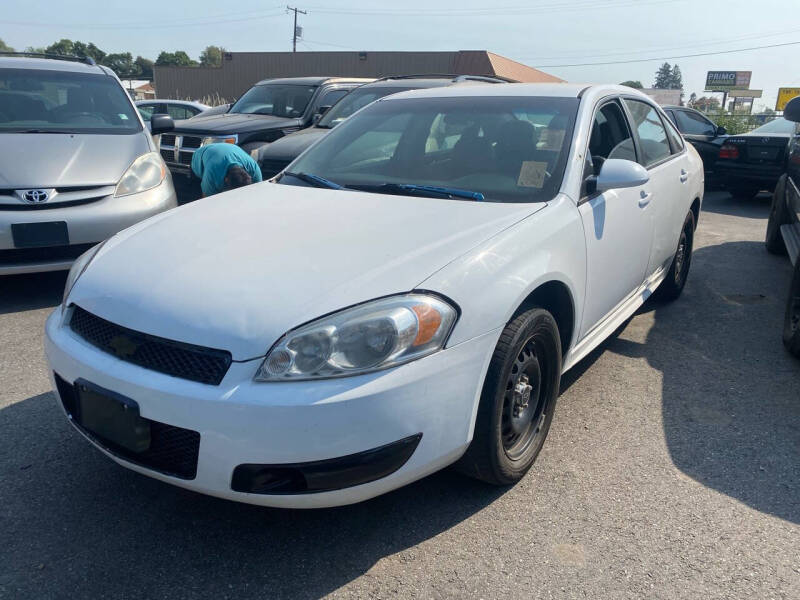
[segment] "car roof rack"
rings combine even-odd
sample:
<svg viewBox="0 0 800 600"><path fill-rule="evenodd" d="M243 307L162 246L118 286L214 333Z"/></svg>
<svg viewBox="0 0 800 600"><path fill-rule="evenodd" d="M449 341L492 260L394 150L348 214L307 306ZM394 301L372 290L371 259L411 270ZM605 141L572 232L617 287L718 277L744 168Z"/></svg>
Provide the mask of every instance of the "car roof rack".
<svg viewBox="0 0 800 600"><path fill-rule="evenodd" d="M48 53L30 52L18 52L0 51L0 57L7 56L11 56L37 58L41 58L79 62L92 66L96 65L95 61L92 57Z"/></svg>
<svg viewBox="0 0 800 600"><path fill-rule="evenodd" d="M432 73L428 74L396 75L382 77L377 79L373 83L382 81L391 80L414 79L434 79L436 78L449 79L453 82L470 81L480 81L488 83L507 83L510 81L502 78L495 77L472 75L464 75L440 73Z"/></svg>

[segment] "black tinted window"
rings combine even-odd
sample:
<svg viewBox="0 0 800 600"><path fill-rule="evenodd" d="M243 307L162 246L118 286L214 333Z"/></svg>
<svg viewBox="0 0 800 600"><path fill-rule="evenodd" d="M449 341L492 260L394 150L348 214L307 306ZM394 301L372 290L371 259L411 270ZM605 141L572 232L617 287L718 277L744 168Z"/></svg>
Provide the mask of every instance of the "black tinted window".
<svg viewBox="0 0 800 600"><path fill-rule="evenodd" d="M678 127L682 133L692 135L699 135L714 136L716 132L716 127L707 119L693 112L680 110L682 111L675 111Z"/></svg>

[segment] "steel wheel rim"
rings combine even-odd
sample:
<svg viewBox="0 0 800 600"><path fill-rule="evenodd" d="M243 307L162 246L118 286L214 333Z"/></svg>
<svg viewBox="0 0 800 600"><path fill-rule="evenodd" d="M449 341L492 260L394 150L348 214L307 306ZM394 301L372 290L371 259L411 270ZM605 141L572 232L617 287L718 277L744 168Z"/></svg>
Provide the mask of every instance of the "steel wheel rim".
<svg viewBox="0 0 800 600"><path fill-rule="evenodd" d="M543 364L545 355L543 345L531 337L522 346L515 359L506 381L501 423L501 439L504 452L512 460L519 460L536 441L547 416L547 403L548 391L545 387L542 376L547 370L547 365ZM524 390L529 386L527 395Z"/></svg>

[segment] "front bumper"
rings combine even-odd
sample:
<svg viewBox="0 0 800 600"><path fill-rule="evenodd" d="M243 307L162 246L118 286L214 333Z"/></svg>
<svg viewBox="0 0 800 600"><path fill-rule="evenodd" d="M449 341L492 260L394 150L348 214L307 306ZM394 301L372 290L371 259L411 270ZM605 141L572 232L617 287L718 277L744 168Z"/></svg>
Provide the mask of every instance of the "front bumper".
<svg viewBox="0 0 800 600"><path fill-rule="evenodd" d="M255 383L252 379L261 361L234 362L219 386L196 383L150 371L120 360L88 344L63 325L59 307L47 318L45 348L52 371L69 383L82 379L136 401L144 418L200 433L196 475L191 480L175 477L138 465L108 451L86 436L119 464L169 483L221 498L267 506L309 508L348 504L374 497L427 475L458 459L470 442L484 374L499 334L499 329L430 356L393 369L356 377L306 382L276 383ZM375 481L341 489L311 493L248 493L234 490L234 473L239 465L267 465L271 467L289 467L363 453L422 434L410 457L400 468Z"/></svg>
<svg viewBox="0 0 800 600"><path fill-rule="evenodd" d="M159 186L147 191L118 198L107 196L81 205L35 210L4 210L0 206L0 275L28 273L69 269L80 251L89 246L105 240L122 230L151 216L177 206L177 199L170 174ZM62 221L67 223L69 246L22 249L15 248L12 235L11 225L21 223L57 222Z"/></svg>

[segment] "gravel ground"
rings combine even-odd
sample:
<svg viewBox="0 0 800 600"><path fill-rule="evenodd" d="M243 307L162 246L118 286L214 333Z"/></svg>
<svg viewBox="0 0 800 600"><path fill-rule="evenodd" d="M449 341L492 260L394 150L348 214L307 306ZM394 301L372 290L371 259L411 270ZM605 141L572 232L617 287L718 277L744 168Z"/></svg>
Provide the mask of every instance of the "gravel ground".
<svg viewBox="0 0 800 600"><path fill-rule="evenodd" d="M404 489L356 506L308 512L265 509L205 497L129 472L106 459L69 428L50 392L42 350L42 327L47 314L60 300L64 274L0 278L0 598L375 598L410 597L433 598L798 598L800 591L800 366L781 348L780 329L791 270L787 260L765 253L763 242L769 199L760 198L745 206L718 192L708 196L699 227L690 278L682 298L670 305L647 304L624 328L566 376L549 439L531 473L513 489L492 489L446 470Z"/></svg>

